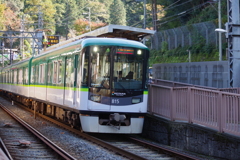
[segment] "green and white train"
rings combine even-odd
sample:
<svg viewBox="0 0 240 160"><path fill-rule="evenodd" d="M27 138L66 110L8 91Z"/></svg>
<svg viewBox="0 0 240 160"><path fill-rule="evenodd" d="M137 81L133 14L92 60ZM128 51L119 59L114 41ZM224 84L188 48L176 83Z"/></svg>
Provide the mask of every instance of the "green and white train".
<svg viewBox="0 0 240 160"><path fill-rule="evenodd" d="M51 49L31 58L22 61L0 69L0 88L2 93L8 96L14 101L18 101L42 114L47 115L65 122L74 127L81 129L85 132L137 134L142 132L144 117L147 111L148 89L147 91L149 49L142 43L135 41L117 38L85 38L68 43L57 45Z"/></svg>

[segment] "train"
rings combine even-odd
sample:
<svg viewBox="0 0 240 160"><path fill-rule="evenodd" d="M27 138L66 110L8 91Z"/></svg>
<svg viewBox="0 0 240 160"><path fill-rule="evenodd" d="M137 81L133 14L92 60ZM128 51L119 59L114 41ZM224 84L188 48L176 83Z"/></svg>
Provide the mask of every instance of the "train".
<svg viewBox="0 0 240 160"><path fill-rule="evenodd" d="M89 133L107 133L130 134L138 134L142 132L144 117L147 112L148 89L147 85L148 79L148 67L149 50L147 46L142 43L137 41L120 38L86 37L66 43L61 43L57 46L45 51L41 54L32 57L7 66L0 69L0 90L1 94L9 97L12 101L16 101L37 112L46 115L63 122L73 127Z"/></svg>

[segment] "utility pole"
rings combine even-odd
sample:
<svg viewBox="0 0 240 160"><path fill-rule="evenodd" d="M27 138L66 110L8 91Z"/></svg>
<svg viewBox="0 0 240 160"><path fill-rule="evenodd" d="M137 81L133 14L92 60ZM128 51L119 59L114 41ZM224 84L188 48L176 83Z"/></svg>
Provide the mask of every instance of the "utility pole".
<svg viewBox="0 0 240 160"><path fill-rule="evenodd" d="M89 10L89 26L91 32L91 8L89 7L88 6Z"/></svg>
<svg viewBox="0 0 240 160"><path fill-rule="evenodd" d="M157 11L156 0L152 0L152 15L153 21L152 19L153 25L153 30L157 31L157 23L156 25L157 19Z"/></svg>
<svg viewBox="0 0 240 160"><path fill-rule="evenodd" d="M22 59L25 59L23 51L24 38L20 38L20 54L22 55ZM25 28L24 23L25 25L24 16L25 15L22 15L21 24L21 31L20 29L21 35L20 33L21 37L23 37L23 33Z"/></svg>
<svg viewBox="0 0 240 160"><path fill-rule="evenodd" d="M4 67L4 41L1 41L2 53L2 67Z"/></svg>
<svg viewBox="0 0 240 160"><path fill-rule="evenodd" d="M226 25L226 29L227 33L226 33L228 41L228 53L229 67L230 87L240 87L240 74L239 76L240 70L240 54L239 56L240 46L239 44L240 40L240 21L239 23L240 16L239 12L240 6L240 2L237 0L228 0L228 10L227 8L228 14L228 21Z"/></svg>
<svg viewBox="0 0 240 160"><path fill-rule="evenodd" d="M222 61L222 34L223 33L219 32L219 61ZM221 28L221 22L222 24L221 17L221 0L218 0L218 27Z"/></svg>
<svg viewBox="0 0 240 160"><path fill-rule="evenodd" d="M144 7L143 5L144 9L144 16L143 29L146 29L146 0L142 0L144 1Z"/></svg>

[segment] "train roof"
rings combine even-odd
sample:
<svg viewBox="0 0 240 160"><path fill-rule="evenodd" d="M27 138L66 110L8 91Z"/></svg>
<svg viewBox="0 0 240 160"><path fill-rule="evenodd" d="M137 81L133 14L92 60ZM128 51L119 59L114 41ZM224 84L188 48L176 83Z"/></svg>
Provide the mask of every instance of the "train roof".
<svg viewBox="0 0 240 160"><path fill-rule="evenodd" d="M87 38L82 41L82 47L85 47L93 45L97 45L112 46L126 46L131 47L144 49L148 49L148 47L141 43L136 41L124 39L116 38Z"/></svg>

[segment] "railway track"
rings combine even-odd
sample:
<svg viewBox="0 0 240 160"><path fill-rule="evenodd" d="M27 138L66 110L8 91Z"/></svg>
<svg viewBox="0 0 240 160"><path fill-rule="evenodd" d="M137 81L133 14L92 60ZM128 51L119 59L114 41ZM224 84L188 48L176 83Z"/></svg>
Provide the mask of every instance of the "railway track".
<svg viewBox="0 0 240 160"><path fill-rule="evenodd" d="M137 136L119 135L110 135L106 136L98 134L93 134L92 136L96 137L112 145L137 155L141 157L142 159L151 160L196 160L200 160L201 158L185 153L182 152L172 148L165 146L158 145Z"/></svg>
<svg viewBox="0 0 240 160"><path fill-rule="evenodd" d="M83 133L80 131L72 128L57 121L43 115L37 113L35 114L51 122L52 122L63 128L68 130L64 132L71 132L95 144L99 145L108 150L110 151L108 152L113 152L117 155L121 155L120 159L135 159L139 160L144 159L158 160L179 159L185 160L196 159L200 159L193 156L188 155L178 151L164 148L156 145L151 144L135 138L117 135L112 135L106 134L99 134L91 134L91 135ZM26 109L32 112L34 112L33 111L24 107L24 109ZM76 155L79 153L72 153L72 155ZM67 149L69 147L65 145ZM71 152L75 152L72 149ZM75 157L78 159L78 156ZM112 154L114 153L109 153Z"/></svg>
<svg viewBox="0 0 240 160"><path fill-rule="evenodd" d="M1 104L0 103L1 108L0 109L1 124L0 127L1 129L0 136L5 147L4 149L7 149L7 155L9 159L20 160L20 159L29 160L35 159L54 160L60 160L67 159L71 160L75 159L70 155L57 146L55 145L48 139L36 130L20 119L16 115Z"/></svg>

